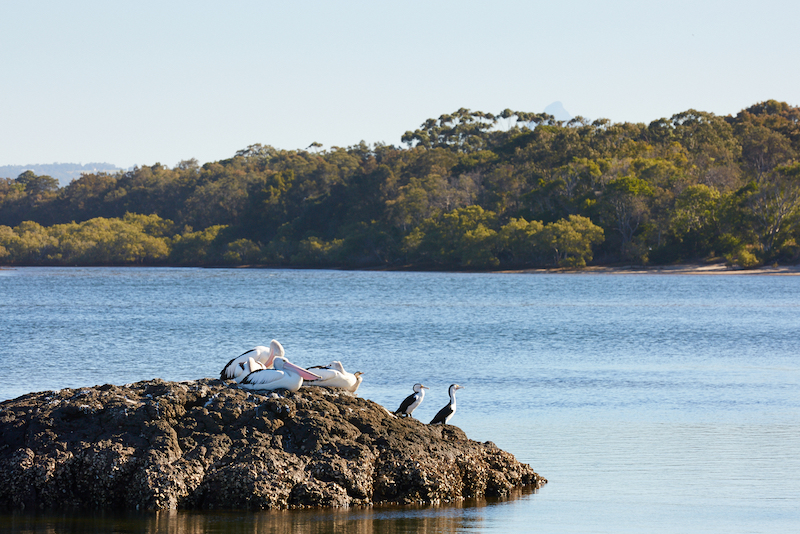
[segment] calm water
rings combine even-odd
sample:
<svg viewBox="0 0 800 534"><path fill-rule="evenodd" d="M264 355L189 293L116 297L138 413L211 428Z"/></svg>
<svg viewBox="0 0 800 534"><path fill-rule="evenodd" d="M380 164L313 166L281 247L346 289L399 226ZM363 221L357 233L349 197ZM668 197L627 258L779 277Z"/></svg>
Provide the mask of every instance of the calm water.
<svg viewBox="0 0 800 534"><path fill-rule="evenodd" d="M340 359L348 370L366 372L359 394L394 409L418 380L433 388L414 415L426 422L447 402L447 385L460 382L456 423L474 440L492 440L551 481L537 493L524 492L507 501L467 503L463 506L290 513L206 514L177 512L144 516L0 516L0 527L16 532L255 532L518 532L535 530L550 533L691 532L695 533L788 532L800 529L800 277L734 276L466 274L261 270L28 268L0 271L0 401L35 391L152 379L187 380L216 375L230 358L276 337L293 362L308 366Z"/></svg>

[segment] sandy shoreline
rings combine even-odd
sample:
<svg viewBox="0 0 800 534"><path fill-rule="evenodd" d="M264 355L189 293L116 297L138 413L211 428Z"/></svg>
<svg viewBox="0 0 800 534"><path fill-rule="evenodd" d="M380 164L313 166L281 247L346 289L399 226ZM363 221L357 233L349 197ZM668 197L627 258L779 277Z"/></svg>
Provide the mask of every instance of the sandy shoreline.
<svg viewBox="0 0 800 534"><path fill-rule="evenodd" d="M766 266L750 269L744 269L737 267L730 267L723 263L715 264L688 264L657 266L637 266L633 265L609 267L605 266L589 266L582 269L564 269L560 268L544 269L529 269L510 271L500 271L505 273L558 274L645 274L684 275L760 275L783 276L795 276L800 275L800 265L784 266Z"/></svg>

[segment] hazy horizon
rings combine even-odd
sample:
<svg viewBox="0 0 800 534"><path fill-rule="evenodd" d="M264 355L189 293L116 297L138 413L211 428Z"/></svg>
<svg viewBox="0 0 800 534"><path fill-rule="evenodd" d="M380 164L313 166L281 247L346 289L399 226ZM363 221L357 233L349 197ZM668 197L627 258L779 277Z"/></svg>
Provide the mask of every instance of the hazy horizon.
<svg viewBox="0 0 800 534"><path fill-rule="evenodd" d="M574 115L617 122L649 122L694 108L724 116L769 99L800 105L800 72L790 66L800 62L800 48L793 22L800 18L800 3L767 0L756 9L750 2L706 3L684 1L658 5L619 0L603 3L579 0L547 4L503 0L490 4L472 0L389 4L352 0L334 4L316 1L286 4L245 1L235 3L144 0L135 4L82 0L66 4L52 0L0 4L5 27L0 37L0 57L7 82L0 90L0 165L26 165L45 162L107 161L124 168L158 162L171 167L183 160L218 161L256 142L282 149L302 149L317 141L326 149L356 145L361 141L399 145L402 134L429 119L463 108L498 113L504 109L539 111L558 100Z"/></svg>

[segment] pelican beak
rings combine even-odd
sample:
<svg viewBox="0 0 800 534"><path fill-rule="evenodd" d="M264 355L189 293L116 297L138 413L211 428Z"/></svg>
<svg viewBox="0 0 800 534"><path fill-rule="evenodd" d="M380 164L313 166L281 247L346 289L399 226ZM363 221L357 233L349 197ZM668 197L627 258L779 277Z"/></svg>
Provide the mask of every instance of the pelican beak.
<svg viewBox="0 0 800 534"><path fill-rule="evenodd" d="M297 373L305 380L313 381L321 378L321 376L309 371L290 362L286 361L284 364L284 368L288 368L287 367Z"/></svg>

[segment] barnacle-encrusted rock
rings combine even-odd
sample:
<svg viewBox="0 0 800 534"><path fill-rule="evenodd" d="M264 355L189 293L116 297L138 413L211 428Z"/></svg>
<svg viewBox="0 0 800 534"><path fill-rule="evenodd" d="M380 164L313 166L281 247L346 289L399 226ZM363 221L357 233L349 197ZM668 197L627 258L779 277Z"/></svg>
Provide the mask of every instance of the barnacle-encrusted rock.
<svg viewBox="0 0 800 534"><path fill-rule="evenodd" d="M457 426L429 426L411 418L399 419L377 404L337 389L305 388L297 392L255 394L212 379L178 383L156 380L121 386L106 385L90 388L33 393L0 404L0 507L7 509L275 509L313 506L340 507L378 503L442 503L472 497L508 495L515 486L539 487L547 481L492 443L471 442Z"/></svg>

